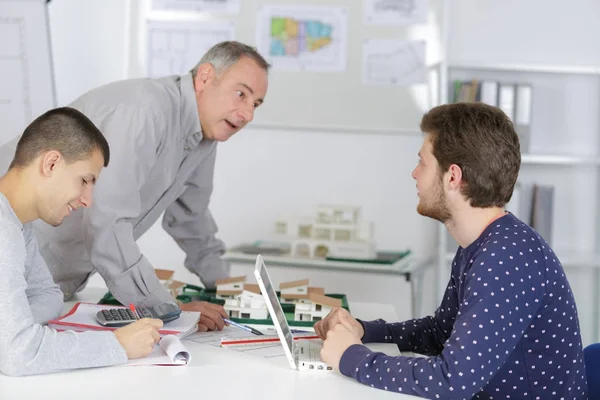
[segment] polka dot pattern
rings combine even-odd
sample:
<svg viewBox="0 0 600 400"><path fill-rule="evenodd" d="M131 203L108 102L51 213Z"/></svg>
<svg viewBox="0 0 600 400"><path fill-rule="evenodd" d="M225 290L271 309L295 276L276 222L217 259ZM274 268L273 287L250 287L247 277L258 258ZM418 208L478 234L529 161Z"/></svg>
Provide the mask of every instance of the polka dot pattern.
<svg viewBox="0 0 600 400"><path fill-rule="evenodd" d="M441 304L433 316L397 323L388 323L382 320L362 322L365 328L364 343L373 342L396 343L401 350L422 354L429 357L393 357L371 351L363 345L353 345L343 354L340 364L341 372L375 388L437 399L588 399L579 323L574 297L560 262L548 245L536 232L511 214L507 214L487 227L480 237L465 249L459 248L453 261L451 277Z"/></svg>

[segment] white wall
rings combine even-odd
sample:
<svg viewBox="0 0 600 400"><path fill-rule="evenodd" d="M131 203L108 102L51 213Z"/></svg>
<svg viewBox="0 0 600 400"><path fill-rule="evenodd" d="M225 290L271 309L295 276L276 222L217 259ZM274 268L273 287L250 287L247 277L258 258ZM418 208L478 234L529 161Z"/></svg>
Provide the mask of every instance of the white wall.
<svg viewBox="0 0 600 400"><path fill-rule="evenodd" d="M600 53L598 43L600 35L600 26L597 22L600 11L600 3L596 0L571 0L567 1L555 0L448 0L451 6L450 19L449 61L455 63L518 64L543 64L589 66L600 66Z"/></svg>
<svg viewBox="0 0 600 400"><path fill-rule="evenodd" d="M418 215L415 210L417 198L415 184L410 175L415 165L422 138L417 134L412 136L261 130L247 128L229 142L220 146L215 175L215 188L211 203L211 210L220 228L219 236L230 246L266 237L271 231L274 218L279 213L311 213L313 205L323 202L362 205L364 217L375 221L376 239L379 249L402 250L408 248L419 254L433 254L435 235L433 222ZM50 17L59 105L64 105L93 87L125 77L136 57L126 53L129 47L126 38L129 4L120 0L87 0L84 5L78 0L52 1ZM159 222L138 241L142 251L157 267L176 269L178 279L193 282L198 280L183 268L184 254L162 230Z"/></svg>
<svg viewBox="0 0 600 400"><path fill-rule="evenodd" d="M117 80L125 79L127 70L129 33L129 0L58 0L49 3L50 31L58 106L65 105L87 91L100 85Z"/></svg>

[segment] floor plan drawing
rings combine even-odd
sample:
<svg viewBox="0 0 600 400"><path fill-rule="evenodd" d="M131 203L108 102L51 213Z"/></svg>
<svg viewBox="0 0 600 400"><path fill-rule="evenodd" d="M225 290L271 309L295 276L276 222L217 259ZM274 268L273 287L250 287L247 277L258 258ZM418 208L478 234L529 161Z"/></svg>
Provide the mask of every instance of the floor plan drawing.
<svg viewBox="0 0 600 400"><path fill-rule="evenodd" d="M234 32L234 26L232 22L211 23L192 21L187 22L177 21L147 21L147 77L155 77L185 74L196 65L207 50L214 45L222 41L233 40Z"/></svg>
<svg viewBox="0 0 600 400"><path fill-rule="evenodd" d="M25 22L23 18L0 17L0 35L3 39L4 44L0 48L0 86L0 123L3 128L0 138L0 144L19 134L24 127L30 122L33 117L30 92L30 84L28 74L29 62L25 49Z"/></svg>

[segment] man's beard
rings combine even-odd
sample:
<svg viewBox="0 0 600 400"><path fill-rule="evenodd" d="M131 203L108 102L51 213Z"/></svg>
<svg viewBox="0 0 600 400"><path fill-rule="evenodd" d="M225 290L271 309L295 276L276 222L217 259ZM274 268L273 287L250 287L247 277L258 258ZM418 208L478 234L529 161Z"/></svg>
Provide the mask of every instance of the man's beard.
<svg viewBox="0 0 600 400"><path fill-rule="evenodd" d="M417 207L417 212L422 215L439 221L445 224L448 221L453 217L448 207L445 195L441 187L441 181L434 190L431 201L426 201L427 199L423 198L419 203Z"/></svg>

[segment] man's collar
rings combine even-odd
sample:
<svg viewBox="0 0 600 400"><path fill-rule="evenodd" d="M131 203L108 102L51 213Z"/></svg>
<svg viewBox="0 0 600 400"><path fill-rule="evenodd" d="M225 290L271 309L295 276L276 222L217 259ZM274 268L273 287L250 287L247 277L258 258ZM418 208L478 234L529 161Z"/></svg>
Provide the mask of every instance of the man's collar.
<svg viewBox="0 0 600 400"><path fill-rule="evenodd" d="M193 80L191 73L189 73L180 77L181 109L181 140L200 132L200 136L202 136L201 130L200 119L198 113L198 109Z"/></svg>

